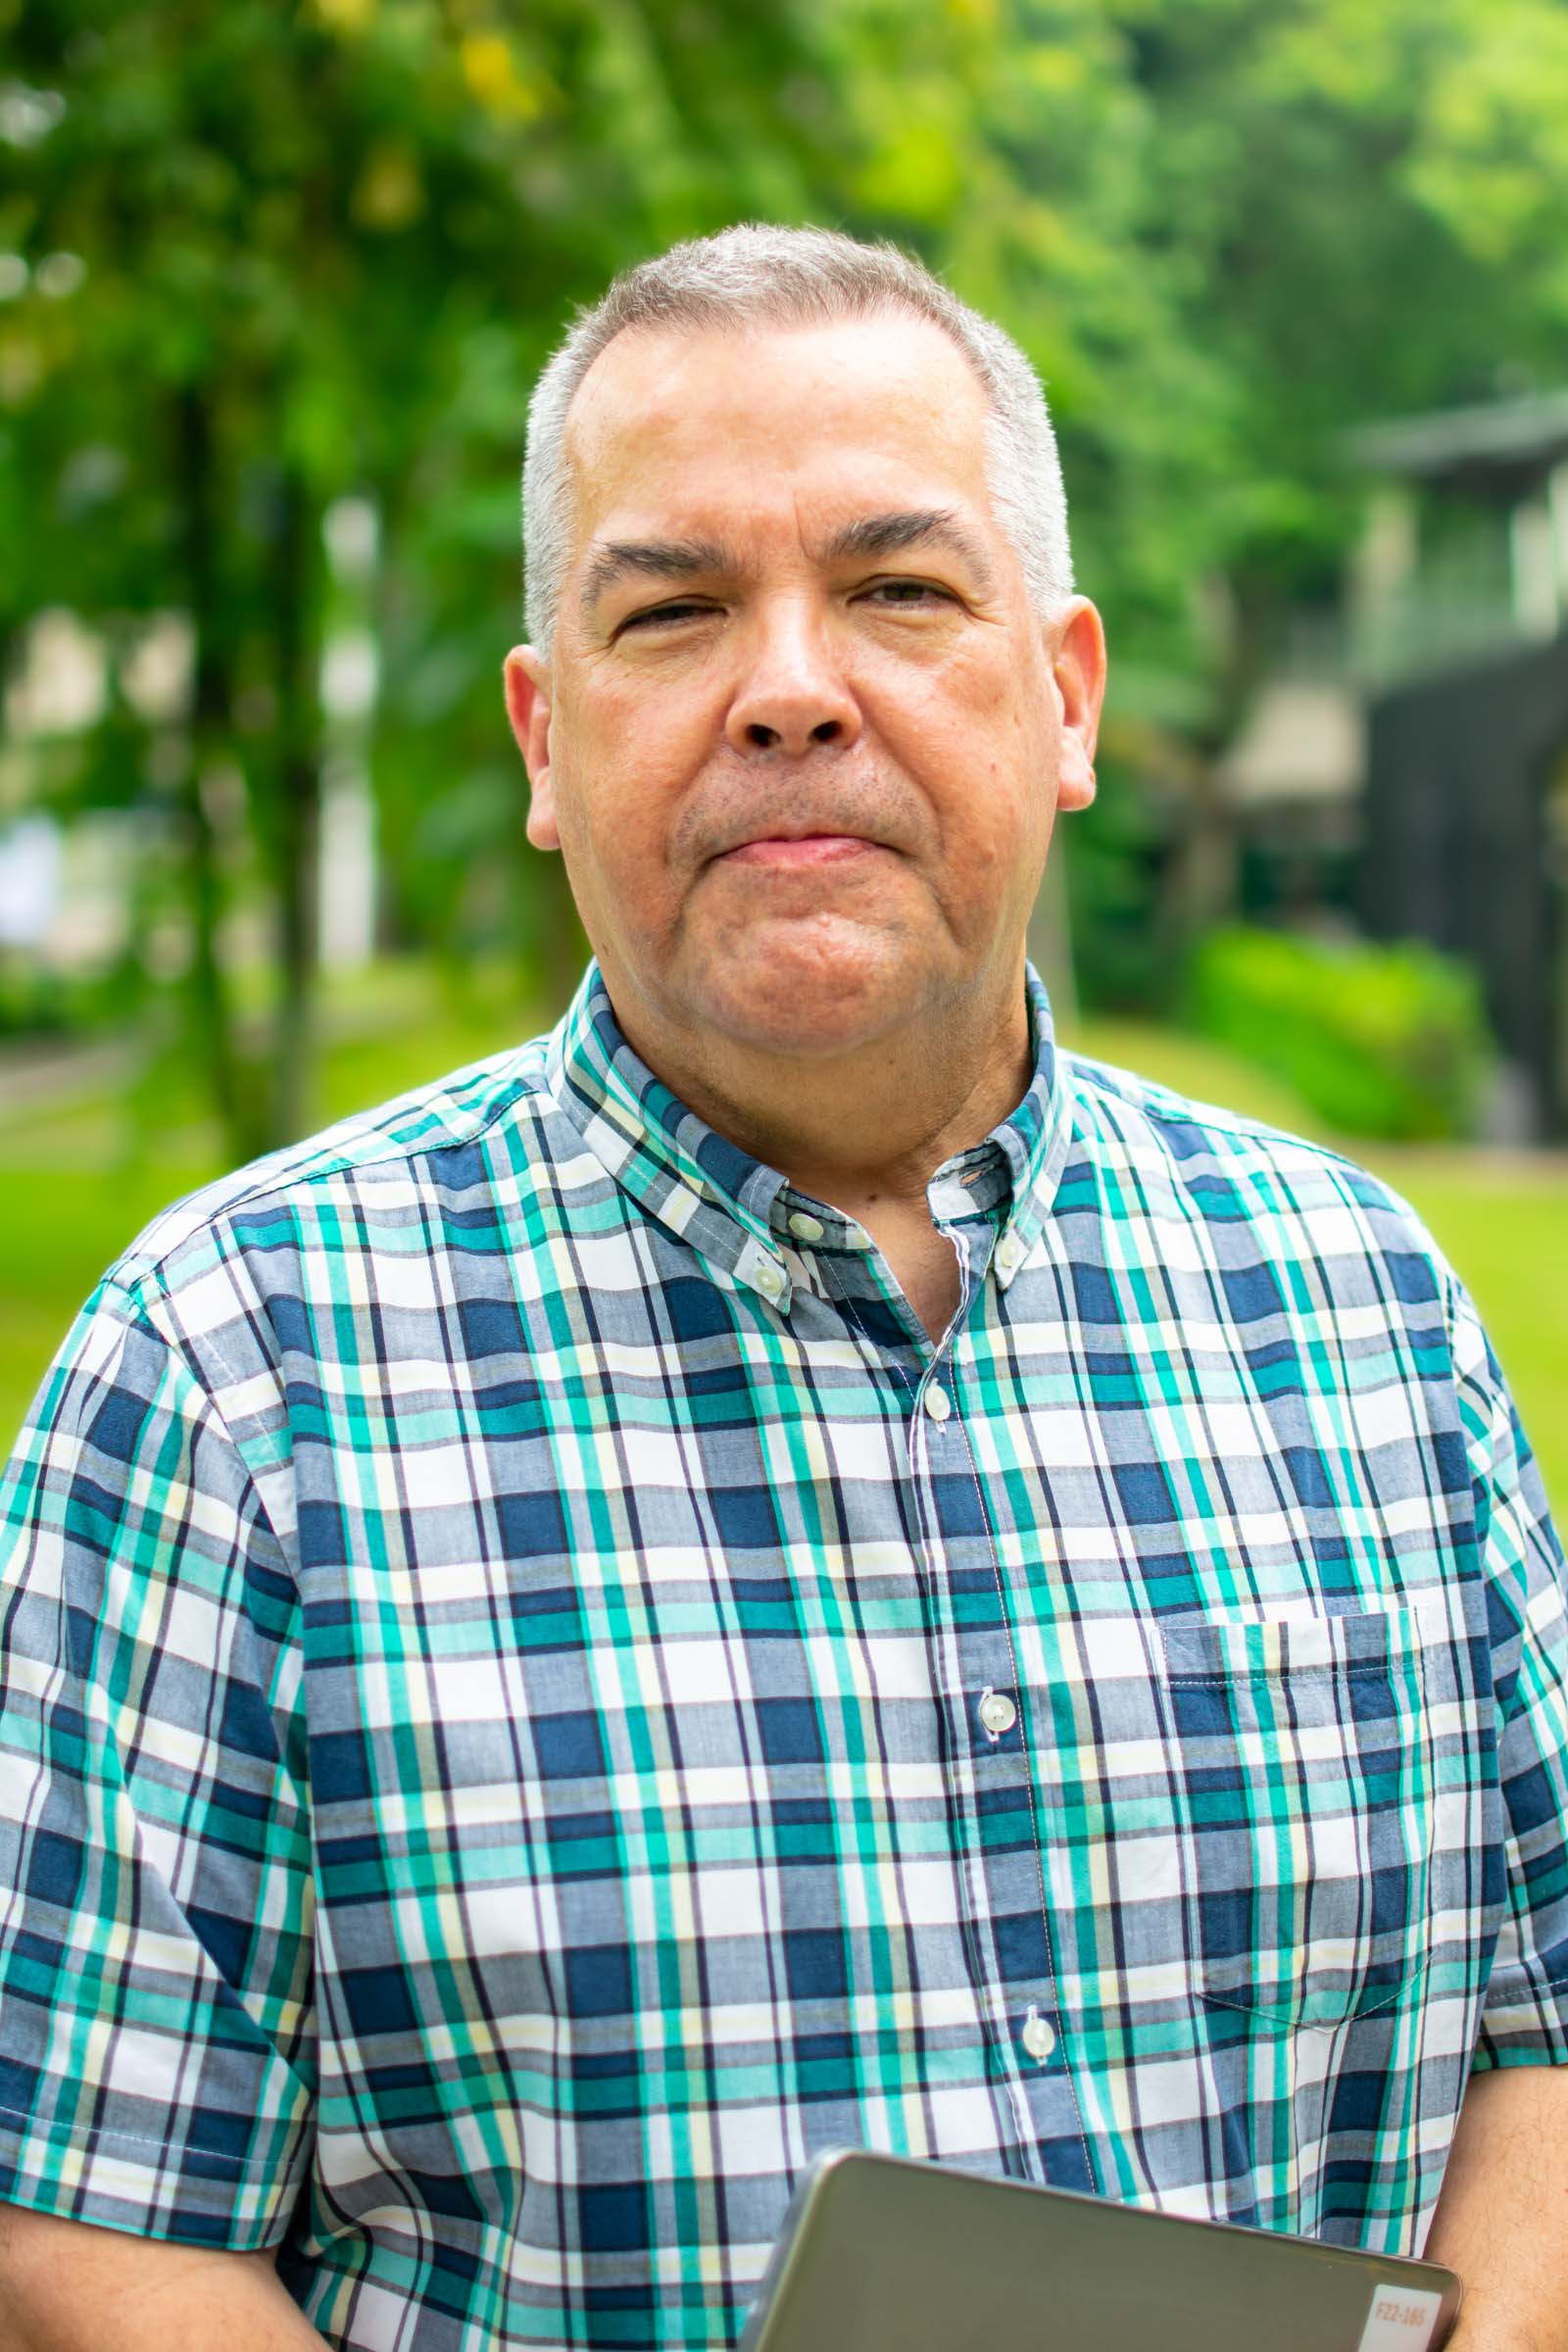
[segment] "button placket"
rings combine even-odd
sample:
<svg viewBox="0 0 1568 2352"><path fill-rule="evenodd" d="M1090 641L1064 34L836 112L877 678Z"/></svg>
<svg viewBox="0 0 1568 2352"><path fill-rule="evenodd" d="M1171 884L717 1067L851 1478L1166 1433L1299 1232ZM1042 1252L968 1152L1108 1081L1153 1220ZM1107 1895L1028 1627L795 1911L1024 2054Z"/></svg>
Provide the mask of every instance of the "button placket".
<svg viewBox="0 0 1568 2352"><path fill-rule="evenodd" d="M907 1425L910 1468L924 1494L923 1513L933 1576L954 1591L944 1603L943 1705L956 1737L955 1760L963 1759L955 1788L963 1816L964 1869L974 1873L977 1929L982 1938L991 2027L1008 2049L1009 2101L1027 2145L1044 2150L1034 2177L1086 2192L1097 2189L1071 2067L1064 2063L1056 2015L1054 1936L1047 1893L1042 1816L1017 1691L1019 1671L998 1554L965 1410L957 1394L955 1356L963 1357L964 1311L984 1262L960 1251L963 1300L945 1341L926 1358ZM1000 1930L1039 1904L1044 1942L1038 1964ZM1021 1848L1009 1829L1026 1807L1034 1834Z"/></svg>

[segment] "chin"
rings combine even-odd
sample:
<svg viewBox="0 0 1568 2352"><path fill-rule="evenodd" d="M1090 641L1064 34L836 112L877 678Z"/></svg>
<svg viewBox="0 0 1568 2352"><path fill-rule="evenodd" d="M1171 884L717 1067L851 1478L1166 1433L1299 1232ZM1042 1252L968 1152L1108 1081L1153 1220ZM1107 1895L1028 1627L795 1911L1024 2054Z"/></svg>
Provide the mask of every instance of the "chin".
<svg viewBox="0 0 1568 2352"><path fill-rule="evenodd" d="M824 1057L842 1055L871 1044L914 1013L926 993L924 972L914 973L883 952L868 953L865 944L792 943L772 954L762 938L716 961L692 996L706 1022L735 1043L759 1052Z"/></svg>

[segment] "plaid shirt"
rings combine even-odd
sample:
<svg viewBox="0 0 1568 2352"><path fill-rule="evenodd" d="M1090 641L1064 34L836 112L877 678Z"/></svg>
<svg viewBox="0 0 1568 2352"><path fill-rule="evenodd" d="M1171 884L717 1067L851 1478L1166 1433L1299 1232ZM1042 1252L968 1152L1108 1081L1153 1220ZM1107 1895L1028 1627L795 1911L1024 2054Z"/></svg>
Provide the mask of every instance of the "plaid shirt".
<svg viewBox="0 0 1568 2352"><path fill-rule="evenodd" d="M0 1734L0 2194L62 2215L217 2247L278 2246L282 2278L334 2345L469 2352L504 2342L691 2347L734 2338L797 2173L818 2148L847 2141L1387 2251L1420 2247L1471 2069L1568 2059L1568 1722L1563 1565L1536 1469L1471 1303L1409 1208L1346 1159L1056 1049L1036 979L1034 1083L1013 1116L936 1174L929 1204L962 1264L960 1308L933 1347L863 1230L710 1131L635 1059L593 971L561 1029L201 1193L155 1224L96 1291L48 1376L0 1495L7 1678Z"/></svg>

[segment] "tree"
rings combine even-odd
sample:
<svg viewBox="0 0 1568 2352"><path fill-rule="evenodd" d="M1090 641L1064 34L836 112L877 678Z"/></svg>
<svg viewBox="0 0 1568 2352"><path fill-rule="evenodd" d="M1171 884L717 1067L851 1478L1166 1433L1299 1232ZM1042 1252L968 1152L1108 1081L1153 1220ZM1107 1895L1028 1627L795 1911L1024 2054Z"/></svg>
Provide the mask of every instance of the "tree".
<svg viewBox="0 0 1568 2352"><path fill-rule="evenodd" d="M570 312L626 261L742 217L829 220L916 247L1016 334L1046 378L1064 453L1081 581L1108 612L1114 660L1107 746L1118 789L1066 830L1081 924L1150 939L1160 822L1138 778L1160 763L1176 804L1202 808L1287 602L1330 586L1356 521L1340 435L1362 418L1487 394L1505 367L1539 379L1562 368L1568 21L1556 0L787 0L761 11L728 0L1 0L0 137L15 168L0 202L0 514L27 562L0 569L0 653L49 604L72 605L128 649L139 617L178 610L192 622L191 684L179 724L144 720L121 694L92 744L46 747L35 790L143 809L152 886L168 865L190 942L183 1020L237 1156L307 1125L322 739L319 655L340 593L323 553L322 520L345 496L365 501L380 522L372 604L382 678L371 746L392 939L463 950L477 934L519 941L560 985L581 952L560 872L525 850L518 775L498 715L497 673L518 589L516 471L528 385ZM260 1021L230 950L235 912L262 909L271 926L273 996ZM1181 897L1200 905L1196 852Z"/></svg>
<svg viewBox="0 0 1568 2352"><path fill-rule="evenodd" d="M194 653L174 790L190 945L185 1022L237 1155L307 1125L321 772L320 654L329 594L321 517L347 492L368 496L381 515L384 556L380 613L392 660L379 744L398 841L397 726L421 689L430 710L431 634L464 611L443 636L449 672L495 677L494 612L515 599L515 504L512 493L528 374L574 290L651 242L716 222L739 191L765 211L790 199L814 137L772 107L776 76L797 59L810 94L805 36L787 16L765 28L721 11L560 6L527 13L322 0L314 9L241 0L93 7L50 0L21 8L11 28L13 122L26 123L5 232L31 267L31 288L7 317L0 373L9 408L3 493L41 560L6 615L14 629L53 595L101 619L176 608L190 618ZM250 861L272 908L276 996L260 1050L248 1042L222 945L231 866ZM64 484L88 446L111 453L114 478L89 514L73 514ZM215 779L226 769L242 788L225 796L243 850L224 854ZM48 255L78 256L70 302L50 301ZM443 756L462 751L462 695L441 709ZM498 592L475 626L473 589L489 576ZM89 751L74 770L78 791L97 771Z"/></svg>

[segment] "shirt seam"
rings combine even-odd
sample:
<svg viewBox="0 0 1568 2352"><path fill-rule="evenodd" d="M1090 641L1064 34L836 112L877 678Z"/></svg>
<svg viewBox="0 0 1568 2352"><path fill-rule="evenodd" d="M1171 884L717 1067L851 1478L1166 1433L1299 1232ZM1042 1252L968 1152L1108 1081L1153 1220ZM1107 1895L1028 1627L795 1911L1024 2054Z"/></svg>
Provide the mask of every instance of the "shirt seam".
<svg viewBox="0 0 1568 2352"><path fill-rule="evenodd" d="M234 1433L180 1330L173 1298L167 1285L151 1270L147 1279L157 1285L152 1300L141 1296L113 1272L105 1277L103 1287L117 1294L137 1323L175 1356L200 1400L203 1415L217 1431L241 1470L246 1490L284 1565L293 1565L290 1550L272 1520L254 1474ZM149 1310L153 1302L166 1307L171 1328L166 1330ZM238 1379L238 1373L214 1341L213 1349L231 1379Z"/></svg>
<svg viewBox="0 0 1568 2352"><path fill-rule="evenodd" d="M521 1103L548 1092L540 1078L532 1077L519 1083L467 1134L451 1134L438 1143L425 1138L400 1144L360 1156L346 1152L324 1164L261 1182L229 1199L192 1230L193 1234L229 1225L236 1211L272 1198L285 1203L291 1195L334 1178L435 1156L445 1151L471 1148ZM137 1258L128 1251L106 1279L118 1281L122 1289L129 1289L121 1269L127 1268L135 1279L150 1278L172 1302L163 1271L193 1235L187 1235L172 1241L157 1258Z"/></svg>
<svg viewBox="0 0 1568 2352"><path fill-rule="evenodd" d="M109 2142L159 2150L168 2158L169 2140L122 2131L111 2126L71 2124L37 2118L26 2111L0 2103L0 2122L15 2122L24 2127L24 2138L40 2138L74 2145ZM202 2156L248 2171L269 2171L276 2177L278 2169L274 2161L263 2156L241 2156L189 2139L182 2143L181 2153L186 2156ZM297 2145L307 2128L304 2122L285 2126L290 2139Z"/></svg>
<svg viewBox="0 0 1568 2352"><path fill-rule="evenodd" d="M1367 1167L1331 1146L1283 1128L1185 1097L1168 1104L1152 1099L1156 1082L1064 1048L1060 1055L1091 1088L1161 1123L1198 1127L1239 1141L1272 1145L1287 1144L1330 1169L1344 1170L1376 1186L1392 1208L1413 1221L1419 1232L1423 1254L1438 1270L1452 1271L1414 1206ZM1098 1069L1131 1080L1136 1092L1095 1076Z"/></svg>

